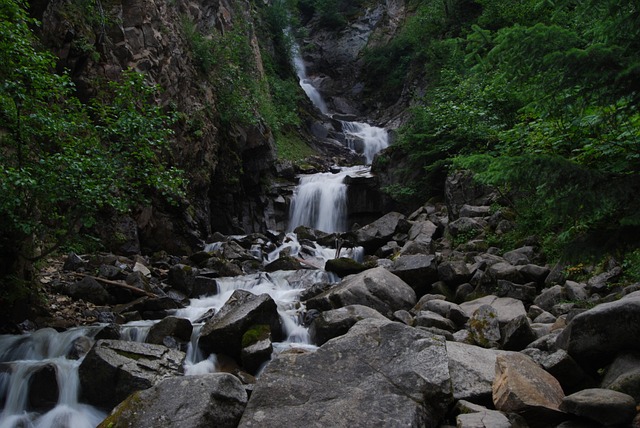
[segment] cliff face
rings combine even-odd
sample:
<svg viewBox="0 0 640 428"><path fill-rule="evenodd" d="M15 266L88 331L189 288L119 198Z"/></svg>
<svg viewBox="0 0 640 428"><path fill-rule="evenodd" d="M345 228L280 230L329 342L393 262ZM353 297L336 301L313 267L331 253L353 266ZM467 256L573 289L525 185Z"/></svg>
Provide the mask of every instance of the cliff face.
<svg viewBox="0 0 640 428"><path fill-rule="evenodd" d="M160 86L163 90L158 102L177 112L178 116L170 157L174 165L186 170L189 181L188 199L178 208L166 207L159 201L133 215L134 226L131 219L114 221L114 226L125 224L131 239L139 238L141 248L150 251L162 249L175 253L187 253L213 232L249 232L263 228L266 204L259 196L262 192L261 186L275 156L273 141L270 131L257 120L254 125L221 124L220 115L227 106L221 105L211 80L198 66L186 28L190 28L202 35L223 34L241 22L248 30L246 34L252 53L243 60L252 63L259 79L263 64L255 35L251 2L232 2L224 0L190 1L156 0L49 0L31 2L31 14L42 21L40 33L43 42L59 56L59 68L69 70L77 86L79 98L86 100L95 95L99 81L119 79L122 71L130 68L145 74L149 82Z"/></svg>

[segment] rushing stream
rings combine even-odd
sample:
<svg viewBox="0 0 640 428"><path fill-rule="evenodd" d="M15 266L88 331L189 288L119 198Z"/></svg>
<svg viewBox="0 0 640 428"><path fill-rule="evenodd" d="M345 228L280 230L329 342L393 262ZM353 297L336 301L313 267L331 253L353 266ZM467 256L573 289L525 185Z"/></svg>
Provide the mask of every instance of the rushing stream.
<svg viewBox="0 0 640 428"><path fill-rule="evenodd" d="M262 272L234 277L216 278L217 293L191 299L187 307L176 310L173 315L191 320L194 328L183 367L186 376L217 371L217 358L215 354L205 355L198 346L198 339L203 323L199 321L206 313L220 310L235 290L245 290L255 294L268 293L276 303L286 339L279 343L274 343L274 353L292 347L315 348L310 342L308 331L301 321L305 308L299 301L300 292L311 285L320 282L336 282L338 278L322 270L326 261L335 257L351 257L361 262L363 255L362 248L343 248L338 255L335 249L326 248L309 241L299 242L292 230L301 225L328 232L338 232L347 230L347 190L345 177L368 173L369 166L339 168L337 173L323 173L300 176L291 206L289 230L279 247L264 255L258 245L250 253L265 265L277 259L282 252L302 260L306 265L317 268L291 271ZM60 333L52 329L43 329L30 334L0 336L0 428L91 428L99 424L106 415L103 411L79 401L80 387L78 370L84 356L74 356L78 340L91 341L104 325L96 326L77 328ZM369 165L375 154L388 145L387 130L358 122L341 122L348 147L364 155ZM294 47L294 62L302 87L314 104L323 114L330 115L326 104L307 76L299 49ZM121 327L121 340L144 342L155 321L146 320L131 322ZM213 251L219 250L224 243L211 243L204 250Z"/></svg>

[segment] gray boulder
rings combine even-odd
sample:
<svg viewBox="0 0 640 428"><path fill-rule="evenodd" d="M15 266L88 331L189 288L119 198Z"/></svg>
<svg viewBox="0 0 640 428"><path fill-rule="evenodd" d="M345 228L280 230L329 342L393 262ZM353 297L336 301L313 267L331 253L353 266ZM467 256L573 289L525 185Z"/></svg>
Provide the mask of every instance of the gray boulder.
<svg viewBox="0 0 640 428"><path fill-rule="evenodd" d="M421 296L427 293L432 283L438 281L438 267L435 255L415 254L417 255L401 255L394 260L393 264L388 270L400 278L413 288L417 295Z"/></svg>
<svg viewBox="0 0 640 428"><path fill-rule="evenodd" d="M371 223L362 227L355 232L357 244L365 248L366 253L373 254L380 247L392 239L399 221L405 218L405 216L397 212L390 212Z"/></svg>
<svg viewBox="0 0 640 428"><path fill-rule="evenodd" d="M534 282L541 287L545 282L546 278L549 276L550 270L548 267L540 266L532 264L528 264L523 266L518 266L518 270L525 281L530 282L528 281Z"/></svg>
<svg viewBox="0 0 640 428"><path fill-rule="evenodd" d="M150 330L145 341L148 343L157 344L163 344L165 337L172 337L181 342L186 343L190 341L191 336L193 329L191 322L188 319L171 316L163 319L159 322L153 325Z"/></svg>
<svg viewBox="0 0 640 428"><path fill-rule="evenodd" d="M466 312L468 316L472 316L476 309L483 305L489 305L493 307L497 314L497 318L501 327L505 325L512 320L522 315L526 315L526 311L523 303L519 300L507 297L499 297L492 295L491 295L460 304L460 308Z"/></svg>
<svg viewBox="0 0 640 428"><path fill-rule="evenodd" d="M98 427L119 428L131 427L142 428L205 428L209 427L236 428L247 402L247 394L242 384L235 376L224 373L215 373L195 376L179 377L166 379L148 389L136 392L116 407L110 415Z"/></svg>
<svg viewBox="0 0 640 428"><path fill-rule="evenodd" d="M202 328L199 340L199 345L203 351L210 353L223 353L233 358L239 363L241 359L242 337L250 328L260 325L265 325L269 326L271 337L278 342L282 337L282 328L276 304L268 294L255 295L247 291L241 290L236 290L225 304Z"/></svg>
<svg viewBox="0 0 640 428"><path fill-rule="evenodd" d="M366 319L355 324L346 335L333 339L312 353L282 353L269 364L257 382L239 426L244 427L329 426L367 427L376 426L439 426L453 400L445 342L439 337L400 323L377 319Z"/></svg>
<svg viewBox="0 0 640 428"><path fill-rule="evenodd" d="M428 311L420 311L415 318L415 326L421 327L436 328L450 332L454 332L456 328L455 324L450 320L434 312Z"/></svg>
<svg viewBox="0 0 640 428"><path fill-rule="evenodd" d="M537 338L537 337L530 324L527 315L522 314L508 322L501 330L501 341L502 349L513 351L519 351L523 349Z"/></svg>
<svg viewBox="0 0 640 428"><path fill-rule="evenodd" d="M375 309L360 305L350 305L344 307L323 312L316 318L314 319L309 328L309 334L312 342L319 346L333 338L346 334L352 326L363 319L370 318L387 319Z"/></svg>
<svg viewBox="0 0 640 428"><path fill-rule="evenodd" d="M582 389L594 387L596 382L576 363L574 359L563 350L551 351L545 351L535 348L527 348L521 352L529 356L559 381L565 393L572 393Z"/></svg>
<svg viewBox="0 0 640 428"><path fill-rule="evenodd" d="M560 409L568 413L587 418L607 426L627 425L630 424L636 415L636 404L634 399L629 395L607 389L592 388L583 390L570 395L563 399Z"/></svg>
<svg viewBox="0 0 640 428"><path fill-rule="evenodd" d="M443 281L450 286L457 286L470 280L472 275L465 262L460 260L461 261L446 261L439 264L437 271L439 280Z"/></svg>
<svg viewBox="0 0 640 428"><path fill-rule="evenodd" d="M574 317L558 337L556 343L557 347L565 350L580 364L587 369L595 371L611 362L618 353L624 351L640 351L640 299L640 295L631 294L615 302L601 304Z"/></svg>
<svg viewBox="0 0 640 428"><path fill-rule="evenodd" d="M347 277L338 285L306 301L307 309L316 309L324 311L357 304L371 307L390 319L395 311L403 309L408 310L416 304L416 295L414 290L397 276L383 268L377 267L358 274Z"/></svg>
<svg viewBox="0 0 640 428"><path fill-rule="evenodd" d="M447 344L447 352L449 359L449 368L453 389L454 398L457 400L469 400L475 403L480 403L486 405L492 405L492 385L495 378L496 359L498 355L504 355L511 352L484 348L468 344L448 341Z"/></svg>
<svg viewBox="0 0 640 428"><path fill-rule="evenodd" d="M453 238L462 237L469 238L466 240L470 240L478 235L483 231L483 227L482 223L474 218L466 217L461 217L456 220L448 224L449 232Z"/></svg>
<svg viewBox="0 0 640 428"><path fill-rule="evenodd" d="M133 392L149 388L163 379L180 374L185 353L159 345L125 341L109 340L98 340L80 365L79 372L82 394L83 398L90 403L105 408L112 408Z"/></svg>
<svg viewBox="0 0 640 428"><path fill-rule="evenodd" d="M83 279L66 287L65 294L66 294L74 299L79 299L99 305L104 305L108 303L112 300L111 296L107 290L97 281L90 277L84 277Z"/></svg>
<svg viewBox="0 0 640 428"><path fill-rule="evenodd" d="M411 227L408 233L408 239L426 249L430 252L433 251L434 243L434 239L436 239L438 232L438 228L435 224L428 220L426 221L416 221Z"/></svg>
<svg viewBox="0 0 640 428"><path fill-rule="evenodd" d="M507 262L500 262L493 264L487 268L485 274L486 277L485 281L495 284L497 284L498 280L503 280L512 282L518 284L522 284L524 281L519 269Z"/></svg>
<svg viewBox="0 0 640 428"><path fill-rule="evenodd" d="M497 313L493 307L489 305L481 305L472 315L468 323L468 329L474 342L476 344L485 348L497 348L501 338L500 327Z"/></svg>
<svg viewBox="0 0 640 428"><path fill-rule="evenodd" d="M630 395L635 399L637 403L640 403L640 353L636 352L623 352L617 356L613 363L607 369L600 387L610 389Z"/></svg>
<svg viewBox="0 0 640 428"><path fill-rule="evenodd" d="M539 307L546 311L551 312L554 306L561 302L566 300L567 298L565 291L563 287L559 285L555 285L542 291L542 293L537 296L534 301L534 304Z"/></svg>

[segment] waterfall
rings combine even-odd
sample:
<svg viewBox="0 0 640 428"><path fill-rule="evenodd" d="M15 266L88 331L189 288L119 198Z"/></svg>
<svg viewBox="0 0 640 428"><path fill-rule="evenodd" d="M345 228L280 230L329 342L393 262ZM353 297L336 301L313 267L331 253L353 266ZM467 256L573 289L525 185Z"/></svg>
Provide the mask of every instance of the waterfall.
<svg viewBox="0 0 640 428"><path fill-rule="evenodd" d="M375 155L389 145L388 138L388 132L383 128L376 127L365 123L342 121L341 122L348 147L356 151L364 154L368 165L372 163Z"/></svg>
<svg viewBox="0 0 640 428"><path fill-rule="evenodd" d="M313 104L315 106L324 114L328 114L329 111L327 106L319 92L311 83L306 73L306 69L301 55L300 48L296 43L293 43L291 49L292 59L299 81L300 85Z"/></svg>

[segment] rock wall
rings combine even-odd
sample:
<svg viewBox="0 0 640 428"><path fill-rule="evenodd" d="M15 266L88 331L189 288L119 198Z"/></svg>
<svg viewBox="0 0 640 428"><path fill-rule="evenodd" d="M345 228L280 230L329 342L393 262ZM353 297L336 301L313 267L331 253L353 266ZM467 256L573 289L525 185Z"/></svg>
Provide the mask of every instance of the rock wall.
<svg viewBox="0 0 640 428"><path fill-rule="evenodd" d="M204 34L227 31L239 22L253 24L250 1L232 2L226 0L177 2L170 0L112 0L89 2L74 0L43 0L31 2L31 14L42 21L41 36L43 42L59 56L59 70L68 69L75 81L80 99L87 100L96 94L96 82L118 79L123 71L130 68L145 74L149 82L161 86L163 91L158 102L180 113L170 156L173 164L187 171L189 182L188 197L179 208L168 207L157 201L134 215L140 247L149 251L162 249L175 253L189 252L214 232L232 233L240 231L249 232L265 228L265 201L261 199L263 177L268 173L274 158L274 147L270 130L258 125L250 127L220 127L219 108L214 89L197 67L184 30L188 22ZM254 62L256 70L263 70L256 38L254 34L252 41L254 57L246 60Z"/></svg>

